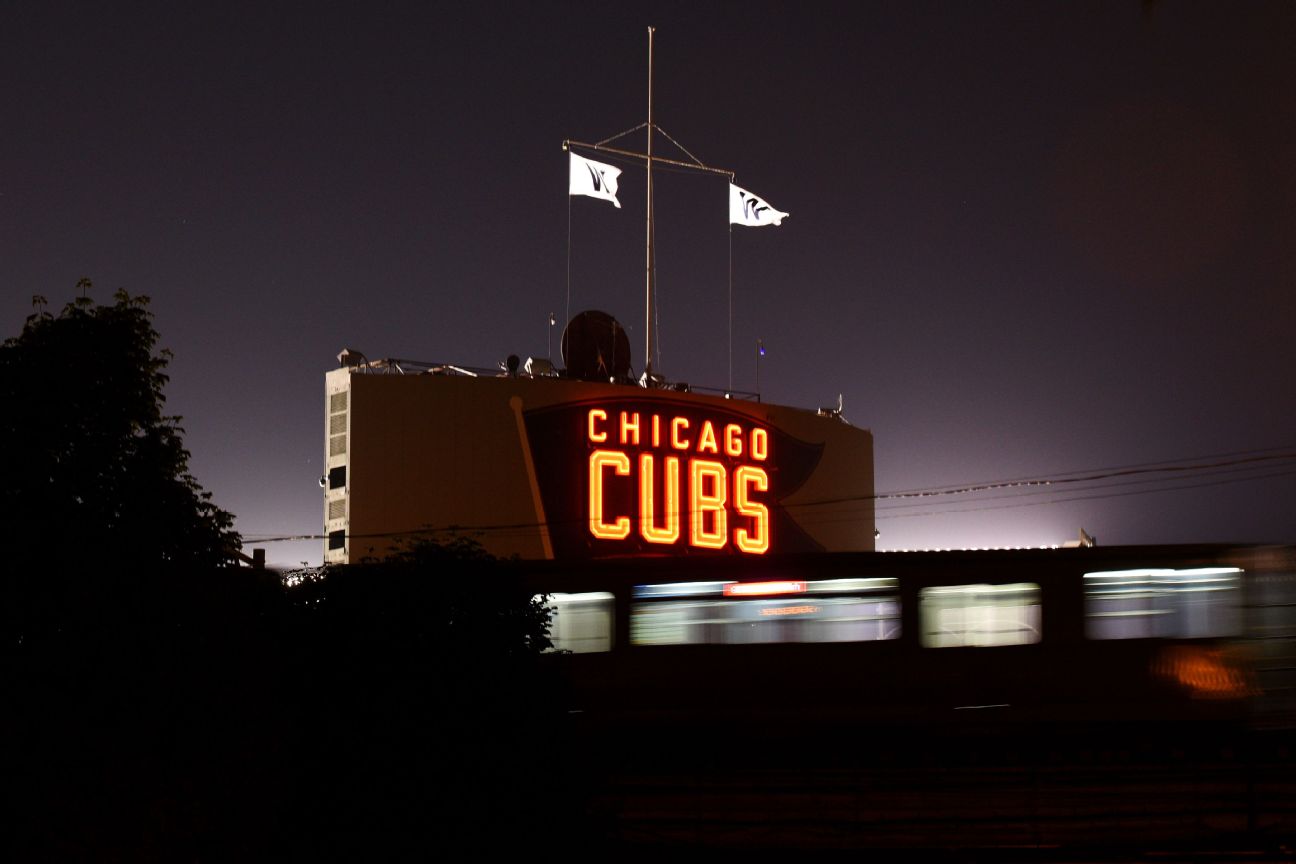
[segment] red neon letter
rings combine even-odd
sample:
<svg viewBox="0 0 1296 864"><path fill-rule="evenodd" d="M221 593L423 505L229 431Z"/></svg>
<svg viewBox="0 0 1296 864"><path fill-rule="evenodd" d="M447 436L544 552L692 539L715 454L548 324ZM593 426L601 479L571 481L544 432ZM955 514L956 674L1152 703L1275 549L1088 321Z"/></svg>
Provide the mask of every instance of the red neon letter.
<svg viewBox="0 0 1296 864"><path fill-rule="evenodd" d="M681 431L689 428L689 422L687 418L680 417L672 418L671 425L671 444L675 449L686 450L691 445L688 439L681 440L680 435Z"/></svg>
<svg viewBox="0 0 1296 864"><path fill-rule="evenodd" d="M595 408L590 410L588 414L588 437L591 442L604 442L607 438L606 430L601 432L596 429L596 420L600 420L604 421L608 418L605 410Z"/></svg>
<svg viewBox="0 0 1296 864"><path fill-rule="evenodd" d="M630 474L630 459L623 453L614 451L596 450L590 454L589 471L589 521L591 534L599 539L618 540L626 538L630 532L630 519L625 516L617 517L613 523L604 522L603 505L603 469L610 466L616 475L625 476Z"/></svg>
<svg viewBox="0 0 1296 864"><path fill-rule="evenodd" d="M639 427L640 421L638 412L629 415L624 411L620 413L620 443L623 444L631 443L637 447L639 443ZM633 437L633 441L628 440Z"/></svg>
<svg viewBox="0 0 1296 864"><path fill-rule="evenodd" d="M762 428L753 428L751 436L751 452L752 458L758 461L765 461L768 456L768 431Z"/></svg>
<svg viewBox="0 0 1296 864"><path fill-rule="evenodd" d="M727 454L733 457L741 457L743 450L743 445L741 435L741 427L736 424L729 424L725 426L724 435L725 450Z"/></svg>
<svg viewBox="0 0 1296 864"><path fill-rule="evenodd" d="M665 456L665 493L663 497L662 507L665 511L665 525L659 529L655 522L655 478L653 469L654 457L648 452L640 455L639 475L641 536L649 543L674 544L680 537L679 490L679 456Z"/></svg>
<svg viewBox="0 0 1296 864"><path fill-rule="evenodd" d="M753 521L751 531L744 527L736 527L734 534L735 544L743 552L754 554L765 554L770 547L769 524L769 512L767 506L761 503L750 501L748 495L749 487L761 492L768 491L769 483L768 475L764 469L752 466L740 466L735 473L735 509L740 516L752 517Z"/></svg>
<svg viewBox="0 0 1296 864"><path fill-rule="evenodd" d="M715 432L712 424L709 420L704 422L700 437L698 449L699 452L709 452L715 454L719 453Z"/></svg>
<svg viewBox="0 0 1296 864"><path fill-rule="evenodd" d="M690 464L690 544L706 548L723 548L727 542L727 514L725 508L727 497L727 484L726 469L721 463L704 460L693 460ZM706 530L706 513L714 514L712 529ZM707 480L711 483L712 490L709 495L704 488Z"/></svg>

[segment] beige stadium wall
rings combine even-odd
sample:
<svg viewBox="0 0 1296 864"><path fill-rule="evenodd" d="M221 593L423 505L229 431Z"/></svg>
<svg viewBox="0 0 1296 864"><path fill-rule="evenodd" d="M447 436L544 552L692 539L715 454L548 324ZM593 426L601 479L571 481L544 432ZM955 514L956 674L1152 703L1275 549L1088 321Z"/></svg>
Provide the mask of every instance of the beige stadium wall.
<svg viewBox="0 0 1296 864"><path fill-rule="evenodd" d="M810 537L828 551L868 551L874 548L872 433L811 411L761 403L617 385L548 378L385 374L339 369L326 374L326 407L337 409L336 393L347 392L345 453L334 453L339 422L332 410L326 424L326 455L329 468L346 464L346 489L326 489L325 532L346 531L345 548L326 551L326 561L343 562L383 556L423 531L440 540L463 535L478 541L492 554L533 559L553 557L524 418L526 412L574 403L627 400L661 406L664 413L685 401L692 408L738 414L822 449L818 465L796 492L782 500L782 507Z"/></svg>

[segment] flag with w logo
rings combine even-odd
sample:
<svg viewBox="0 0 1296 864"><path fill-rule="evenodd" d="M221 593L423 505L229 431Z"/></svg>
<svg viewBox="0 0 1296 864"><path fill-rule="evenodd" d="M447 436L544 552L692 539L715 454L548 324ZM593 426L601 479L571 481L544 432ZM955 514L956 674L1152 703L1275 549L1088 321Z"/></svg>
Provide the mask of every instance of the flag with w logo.
<svg viewBox="0 0 1296 864"><path fill-rule="evenodd" d="M730 191L730 223L744 226L757 227L768 225L778 226L789 214L775 209L764 200L750 192L731 183L729 187Z"/></svg>
<svg viewBox="0 0 1296 864"><path fill-rule="evenodd" d="M570 156L570 176L569 195L582 195L609 201L619 208L620 204L616 197L617 187L617 179L622 170L614 166L583 158L572 152Z"/></svg>

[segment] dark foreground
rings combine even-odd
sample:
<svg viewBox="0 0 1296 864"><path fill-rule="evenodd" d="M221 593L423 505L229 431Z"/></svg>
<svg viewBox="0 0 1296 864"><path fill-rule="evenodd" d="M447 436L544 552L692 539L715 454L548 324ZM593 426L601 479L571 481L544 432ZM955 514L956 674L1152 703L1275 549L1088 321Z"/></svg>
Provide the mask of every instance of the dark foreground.
<svg viewBox="0 0 1296 864"><path fill-rule="evenodd" d="M697 852L728 860L1169 861L1290 861L1296 838L1296 734L1278 700L1287 679L1260 677L1266 697L1231 703L1237 711L1133 713L1128 690L1088 691L1067 710L1016 715L1018 700L914 701L903 716L889 711L865 665L830 667L858 684L850 701L794 699L776 664L746 652L649 652L649 666L608 665L602 702L574 694L566 665L535 650L545 623L530 598L488 563L451 561L434 569L352 570L290 588L248 573L84 581L62 595L36 594L5 638L3 756L5 861L453 860L502 852L515 857L634 860ZM980 662L949 678L952 659L942 664L942 691L1009 681ZM1034 681L1079 688L1078 662L1040 664ZM922 666L896 664L892 694ZM803 650L781 649L774 657L796 660ZM1141 716L1137 724L1092 718ZM1105 709L1081 720L1085 704Z"/></svg>
<svg viewBox="0 0 1296 864"><path fill-rule="evenodd" d="M140 694L139 711L103 728L84 726L103 706L55 722L46 732L72 738L18 754L9 778L12 860L429 860L467 851L643 861L682 851L714 853L718 858L855 860L870 850L884 850L888 860L1023 861L1291 860L1296 833L1296 737L1287 731L1094 728L1004 730L826 728L817 723L742 734L700 720L673 730L491 703L489 712L449 719L388 680L378 689L297 693L310 712L291 711L265 682L228 682L223 697L179 704L161 695Z"/></svg>
<svg viewBox="0 0 1296 864"><path fill-rule="evenodd" d="M897 734L853 742L799 734L747 751L720 748L709 756L697 748L691 760L647 759L625 762L597 776L586 802L592 821L617 850L646 856L683 847L742 852L764 860L792 852L844 860L869 849L918 858L932 853L958 860L1289 860L1296 831L1296 778L1289 734L1246 734L1213 740L1134 737L1125 730L1105 729L1088 740L1028 734L970 740L961 736L910 738Z"/></svg>

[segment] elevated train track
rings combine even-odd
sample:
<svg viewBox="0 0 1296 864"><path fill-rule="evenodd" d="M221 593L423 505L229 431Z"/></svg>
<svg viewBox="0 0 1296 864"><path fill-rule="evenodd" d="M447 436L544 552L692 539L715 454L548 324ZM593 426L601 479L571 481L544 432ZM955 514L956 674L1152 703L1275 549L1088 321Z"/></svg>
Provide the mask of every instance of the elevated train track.
<svg viewBox="0 0 1296 864"><path fill-rule="evenodd" d="M602 597L603 613L582 612L582 634L604 621L604 649L551 657L567 687L568 724L557 762L583 798L595 833L614 849L649 854L680 846L743 850L759 856L790 850L826 854L870 848L946 850L1001 861L1004 849L1028 849L1034 860L1174 860L1194 854L1243 855L1242 860L1287 860L1296 831L1296 716L1293 710L1296 554L1290 547L1193 546L959 553L878 553L770 558L759 562L626 560L529 567L531 584L570 597ZM975 585L969 612L958 587ZM769 595L731 586L771 585ZM555 634L564 634L560 599Z"/></svg>

